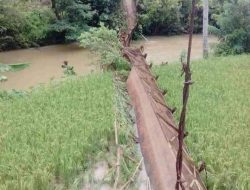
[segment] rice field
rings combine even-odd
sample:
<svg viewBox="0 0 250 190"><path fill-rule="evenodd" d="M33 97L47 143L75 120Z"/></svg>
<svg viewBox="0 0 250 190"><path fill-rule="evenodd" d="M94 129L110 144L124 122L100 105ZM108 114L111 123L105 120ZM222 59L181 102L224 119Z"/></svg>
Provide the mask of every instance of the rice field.
<svg viewBox="0 0 250 190"><path fill-rule="evenodd" d="M113 111L113 102L114 92L112 78L110 72L105 74L94 74L76 79L67 80L59 84L42 87L22 97L14 96L3 96L0 100L0 189L13 190L25 190L66 189L70 189L70 184L74 183L74 178L85 170L90 163L94 161L98 154L109 146L110 140L113 136L113 124L114 120Z"/></svg>
<svg viewBox="0 0 250 190"><path fill-rule="evenodd" d="M0 93L0 189L13 190L76 189L71 187L75 181L95 160L101 152L106 151L108 147L112 147L114 136L113 130L114 116L114 100L116 96L111 73L94 74L83 77L70 79L60 83L38 88L29 93L16 92L10 96L6 93ZM189 134L186 140L190 152L196 163L202 160L206 161L208 172L208 182L203 174L204 181L208 184L210 190L250 190L250 142L250 130L249 126L250 120L250 102L249 98L250 92L250 55L214 58L204 61L195 61L192 65L192 69L194 84L191 88L191 94L188 108L187 127ZM181 64L170 64L163 66L156 66L152 69L159 77L158 81L160 88L169 90L166 98L169 105L178 109L175 115L177 121L181 109L183 80L181 76ZM120 137L120 143L124 146L131 143L127 137L130 133L125 126ZM129 162L122 165L122 175L133 172L133 166ZM126 124L126 118L124 118L124 127ZM122 110L119 105L117 109Z"/></svg>
<svg viewBox="0 0 250 190"><path fill-rule="evenodd" d="M250 188L250 101L250 55L242 55L240 56L234 56L213 58L203 61L196 61L192 63L192 72L194 84L191 86L190 99L188 107L187 128L189 135L186 140L191 155L197 163L202 160L206 161L208 172L208 183L203 173L204 181L207 183L210 190L249 190ZM158 66L154 67L154 72L159 75L158 84L163 89L167 89L168 93L166 99L169 105L177 108L175 115L177 120L180 114L182 99L182 89L184 80L181 76L181 64L170 64L163 66Z"/></svg>

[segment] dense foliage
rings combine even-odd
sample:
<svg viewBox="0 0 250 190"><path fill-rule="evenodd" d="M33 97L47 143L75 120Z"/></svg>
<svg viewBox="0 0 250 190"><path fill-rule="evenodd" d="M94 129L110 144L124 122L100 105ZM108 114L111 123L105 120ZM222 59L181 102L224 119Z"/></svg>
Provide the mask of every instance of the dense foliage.
<svg viewBox="0 0 250 190"><path fill-rule="evenodd" d="M149 34L161 34L159 33L171 34L180 32L183 29L180 22L179 6L179 2L174 0L152 1L148 0L144 0L140 2L143 9L140 15L140 24L144 33Z"/></svg>
<svg viewBox="0 0 250 190"><path fill-rule="evenodd" d="M89 4L85 4L80 1L57 0L53 0L55 3L52 8L56 16L55 22L52 24L50 29L55 32L65 40L75 40L80 34L82 32L88 29L89 27L88 23L90 23L95 13L95 11L91 10L91 8Z"/></svg>
<svg viewBox="0 0 250 190"><path fill-rule="evenodd" d="M164 34L171 35L176 34L187 33L189 25L189 15L191 7L191 1L181 0L178 1L174 0L164 0L156 1L144 0L140 0L138 8L139 8L139 20L140 28L142 32L148 35L155 35ZM202 4L197 2L197 8L196 13L197 15L195 23L195 30L194 28L195 33L200 33L202 30Z"/></svg>
<svg viewBox="0 0 250 190"><path fill-rule="evenodd" d="M62 42L74 41L77 40L81 33L89 31L92 27L99 27L101 22L110 29L118 30L125 24L122 12L120 9L120 0L38 0L20 0L6 1L0 0L0 50L19 48ZM209 0L210 11L209 12L209 22L212 32L219 36L221 42L217 48L215 53L222 54L236 54L250 51L249 43L250 39L250 15L250 2L247 0ZM135 37L142 35L140 34L153 35L170 35L187 33L189 25L189 14L191 7L191 1L181 0L159 0L155 1L147 0L138 0L137 3L139 22ZM202 25L203 1L198 0L196 8L195 33L202 33Z"/></svg>
<svg viewBox="0 0 250 190"><path fill-rule="evenodd" d="M49 29L49 25L51 22L53 14L52 14L51 10L46 7L38 7L35 11L30 9L24 10L21 8L18 10L17 6L0 1L0 50L16 48L21 48L26 47L35 46L40 43L47 38L48 33Z"/></svg>
<svg viewBox="0 0 250 190"><path fill-rule="evenodd" d="M111 0L90 0L92 1L84 0L42 0L44 1L34 0L30 1L22 0L6 1L0 0L0 50L3 50L17 48L22 48L44 44L55 43L76 40L82 32L87 31L92 27L99 26L100 22L104 22L108 26L114 28L120 24L119 18L120 18L118 9L119 1Z"/></svg>
<svg viewBox="0 0 250 190"><path fill-rule="evenodd" d="M215 15L217 22L218 27L211 27L211 31L215 34L220 38L221 43L217 46L216 53L221 54L239 54L245 52L250 52L250 2L247 0L241 0L237 1L233 1L225 3L223 7L223 11L219 15Z"/></svg>

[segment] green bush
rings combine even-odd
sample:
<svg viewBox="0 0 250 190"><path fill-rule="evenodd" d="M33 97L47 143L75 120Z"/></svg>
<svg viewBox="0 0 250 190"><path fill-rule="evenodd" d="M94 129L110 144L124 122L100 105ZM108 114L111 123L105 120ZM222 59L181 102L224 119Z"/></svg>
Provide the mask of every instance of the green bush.
<svg viewBox="0 0 250 190"><path fill-rule="evenodd" d="M95 11L95 14L91 23L90 22L90 26L94 27L98 26L101 22L104 23L105 23L105 25L110 27L115 28L121 24L119 23L124 21L122 19L121 21L119 17L120 15L120 4L121 0L92 0L88 2L90 3L91 9ZM85 0L81 0L83 1Z"/></svg>
<svg viewBox="0 0 250 190"><path fill-rule="evenodd" d="M89 29L89 24L93 18L95 11L91 10L91 9L90 5L81 1L75 1L62 0L58 1L55 1L55 6L54 10L56 17L56 19L54 23L50 26L50 30L58 33L59 34L63 34L64 40L73 41L77 39L83 31L85 31Z"/></svg>
<svg viewBox="0 0 250 190"><path fill-rule="evenodd" d="M240 54L246 52L250 52L250 2L247 0L239 0L241 1L236 1L228 2L224 4L224 10L221 14L217 15L217 22L218 26L217 28L213 27L212 26L210 30L220 38L220 43L217 47L216 50L216 54Z"/></svg>
<svg viewBox="0 0 250 190"><path fill-rule="evenodd" d="M42 43L46 38L48 34L49 25L52 19L52 12L47 8L43 7L26 11L19 10L18 5L17 7L8 4L4 4L0 2L0 49L4 50L18 48L24 48L36 45Z"/></svg>
<svg viewBox="0 0 250 190"><path fill-rule="evenodd" d="M129 69L129 65L126 60L125 60L121 54L121 50L122 46L118 38L118 34L115 30L111 30L106 27L102 24L99 28L92 28L87 32L82 33L79 39L80 42L82 47L88 48L93 52L97 53L100 57L100 63L103 67L104 68L110 68L118 70L126 69L125 70Z"/></svg>
<svg viewBox="0 0 250 190"><path fill-rule="evenodd" d="M139 29L144 33L148 35L157 35L161 34L168 35L187 33L189 28L189 18L191 7L191 1L181 0L178 1L174 0L166 0L156 1L144 0L140 0L138 8L139 12ZM202 15L203 11L201 2L199 0L197 3L195 23L194 30L195 33L202 33Z"/></svg>
<svg viewBox="0 0 250 190"><path fill-rule="evenodd" d="M117 12L119 1L111 0L95 0L91 1L79 0L78 1L74 0L70 1L66 0L54 0L55 5L54 10L55 14L57 18L51 26L51 30L56 32L62 35L66 41L75 41L79 37L81 33L87 31L92 27L96 27L102 22L106 24L107 26L111 26L115 28L118 24L119 17L115 17L119 14Z"/></svg>
<svg viewBox="0 0 250 190"><path fill-rule="evenodd" d="M139 16L139 23L142 27L142 31L146 34L172 34L181 33L179 32L183 30L182 29L180 22L179 6L179 2L174 0L152 1L148 0L144 0L140 1L140 2L143 9Z"/></svg>
<svg viewBox="0 0 250 190"><path fill-rule="evenodd" d="M43 9L23 13L24 15L25 23L24 30L22 33L23 37L26 39L29 44L35 43L39 43L44 39L46 38L49 32L49 26L52 21L53 16L52 12L49 9L45 8L41 8Z"/></svg>
<svg viewBox="0 0 250 190"><path fill-rule="evenodd" d="M23 36L19 34L23 31L23 27L25 24L23 15L15 9L14 8L5 6L0 2L0 49L5 50L3 49L7 49L25 46L25 39L23 39Z"/></svg>

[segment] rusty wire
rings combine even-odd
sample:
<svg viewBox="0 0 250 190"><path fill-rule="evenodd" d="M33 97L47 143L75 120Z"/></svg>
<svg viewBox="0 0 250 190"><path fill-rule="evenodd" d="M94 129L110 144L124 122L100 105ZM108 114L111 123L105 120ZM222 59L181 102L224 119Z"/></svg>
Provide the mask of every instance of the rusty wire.
<svg viewBox="0 0 250 190"><path fill-rule="evenodd" d="M185 190L181 176L182 176L182 171L183 153L183 149L185 130L187 105L189 96L189 90L190 86L192 83L192 77L190 67L190 62L192 46L192 41L194 26L195 9L195 5L196 1L192 0L192 6L190 23L189 36L188 53L187 58L187 62L182 64L183 73L185 74L185 80L183 90L183 105L180 118L179 125L178 133L179 147L177 154L176 163L176 173L177 175L176 190L180 190L180 186L182 190Z"/></svg>

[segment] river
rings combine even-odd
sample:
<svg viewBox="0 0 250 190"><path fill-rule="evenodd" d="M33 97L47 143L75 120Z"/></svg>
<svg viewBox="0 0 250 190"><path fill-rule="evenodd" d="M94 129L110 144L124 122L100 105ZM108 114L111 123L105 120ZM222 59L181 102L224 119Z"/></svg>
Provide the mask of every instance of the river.
<svg viewBox="0 0 250 190"><path fill-rule="evenodd" d="M0 52L0 62L5 64L16 63L30 63L29 67L21 71L5 73L3 74L8 77L8 81L0 83L0 90L9 90L13 89L20 90L27 90L39 84L47 83L52 80L59 79L63 76L63 71L61 67L64 61L68 61L69 65L74 66L76 73L79 75L87 74L96 69L94 64L97 60L97 56L90 53L90 51L80 47L76 44L71 44L67 45L54 45L37 48L33 48L20 50L16 50L4 52ZM180 35L182 36L162 37L164 36L150 37L146 39L133 42L133 46L137 46L144 45L145 51L148 55L147 60L152 61L156 64L160 64L167 61L172 62L178 60L182 51L187 49L188 39L188 35ZM194 35L192 54L192 59L198 59L202 57L202 35ZM210 37L210 43L216 43L217 41L215 37Z"/></svg>

